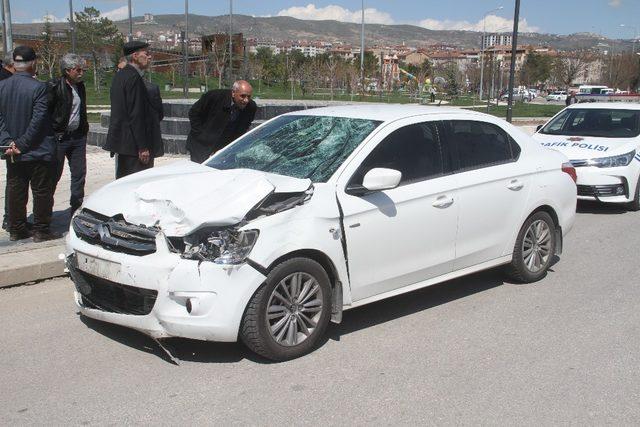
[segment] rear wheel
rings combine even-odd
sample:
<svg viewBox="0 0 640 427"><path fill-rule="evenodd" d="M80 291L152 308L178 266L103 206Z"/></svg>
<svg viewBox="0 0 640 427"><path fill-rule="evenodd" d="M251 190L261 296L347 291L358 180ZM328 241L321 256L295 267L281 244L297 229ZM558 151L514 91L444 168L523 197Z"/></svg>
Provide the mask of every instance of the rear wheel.
<svg viewBox="0 0 640 427"><path fill-rule="evenodd" d="M276 266L268 275L264 285L254 294L245 311L240 332L240 338L251 350L271 360L282 361L299 357L313 350L324 334L331 314L331 290L330 281L326 272L320 264L308 258L292 258Z"/></svg>
<svg viewBox="0 0 640 427"><path fill-rule="evenodd" d="M629 202L627 206L628 210L633 211L639 211L640 209L640 176L636 184L636 188L634 197L633 201Z"/></svg>
<svg viewBox="0 0 640 427"><path fill-rule="evenodd" d="M546 274L551 264L555 250L556 242L555 225L549 214L543 211L539 211L530 216L525 222L520 230L515 244L512 261L506 268L506 272L507 276L519 282L528 283L537 281L543 278Z"/></svg>

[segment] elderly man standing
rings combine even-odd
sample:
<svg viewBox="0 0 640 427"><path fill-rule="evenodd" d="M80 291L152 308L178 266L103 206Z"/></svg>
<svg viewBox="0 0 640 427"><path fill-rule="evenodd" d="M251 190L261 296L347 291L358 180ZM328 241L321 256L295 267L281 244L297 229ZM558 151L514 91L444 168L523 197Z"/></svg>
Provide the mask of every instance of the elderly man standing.
<svg viewBox="0 0 640 427"><path fill-rule="evenodd" d="M142 78L146 69L150 66L151 56L148 50L149 44L138 41L126 42L122 49L128 64L115 74L113 79L110 93L111 103L111 113L107 139L104 149L116 154L116 179L152 167L154 162L154 158L164 154L156 112L152 110L146 86Z"/></svg>
<svg viewBox="0 0 640 427"><path fill-rule="evenodd" d="M252 87L247 81L239 80L234 83L231 90L225 89L212 90L206 93L194 104L189 113L191 129L187 139L187 149L190 153L191 160L200 163L207 159L210 155L224 147L247 131L253 121L257 108L256 104L252 99Z"/></svg>
<svg viewBox="0 0 640 427"><path fill-rule="evenodd" d="M89 128L87 117L86 94L83 79L85 64L84 59L78 55L70 53L64 55L61 60L61 67L62 77L49 81L49 102L52 124L57 140L57 173L55 181L56 186L63 174L65 158L67 158L71 175L71 184L70 207L72 213L80 207L83 201L86 172L86 139Z"/></svg>
<svg viewBox="0 0 640 427"><path fill-rule="evenodd" d="M9 224L10 240L14 241L30 237L31 233L26 226L26 209L29 185L32 189L34 222L33 229L33 239L37 242L59 238L62 236L49 230L53 204L53 175L55 167L55 140L48 113L47 84L35 79L36 65L36 53L31 47L19 46L13 50L13 59L16 72L13 76L0 82L0 144L10 146L3 152L7 162L8 182Z"/></svg>
<svg viewBox="0 0 640 427"><path fill-rule="evenodd" d="M15 70L13 64L12 51L9 51L5 56L1 67L0 68L0 81L10 77L14 74ZM8 230L8 171L7 176L5 188L5 198L4 213L2 225L2 229Z"/></svg>

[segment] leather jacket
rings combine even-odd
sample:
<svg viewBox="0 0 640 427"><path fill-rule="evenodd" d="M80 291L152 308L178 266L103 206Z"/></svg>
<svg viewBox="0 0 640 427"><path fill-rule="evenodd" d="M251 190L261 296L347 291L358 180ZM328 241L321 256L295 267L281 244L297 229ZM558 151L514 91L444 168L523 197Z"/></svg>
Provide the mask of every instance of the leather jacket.
<svg viewBox="0 0 640 427"><path fill-rule="evenodd" d="M48 81L49 91L49 111L51 118L53 130L58 137L67 132L67 128L71 112L73 100L72 90L64 77ZM73 132L86 136L89 130L89 126L87 117L86 94L84 84L81 82L75 85L81 101L80 116L79 128Z"/></svg>

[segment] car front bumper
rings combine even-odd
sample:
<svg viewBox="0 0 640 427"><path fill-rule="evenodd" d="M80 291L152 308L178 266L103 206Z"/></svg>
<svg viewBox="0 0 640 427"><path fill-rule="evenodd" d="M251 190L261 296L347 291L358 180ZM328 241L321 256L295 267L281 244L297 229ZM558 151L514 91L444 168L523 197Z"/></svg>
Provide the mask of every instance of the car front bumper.
<svg viewBox="0 0 640 427"><path fill-rule="evenodd" d="M577 179L577 191L578 199L583 200L595 200L608 203L627 203L633 200L638 179L637 174L629 167L608 168L586 167L576 167Z"/></svg>
<svg viewBox="0 0 640 427"><path fill-rule="evenodd" d="M143 256L130 255L109 250L83 241L71 230L67 238L67 267L76 287L75 300L82 314L91 318L135 329L156 338L181 337L211 341L236 342L244 309L254 293L265 280L265 276L249 265L224 266L205 261L201 262L183 259L177 254L169 252L159 234L156 253ZM79 258L84 265L78 265Z"/></svg>

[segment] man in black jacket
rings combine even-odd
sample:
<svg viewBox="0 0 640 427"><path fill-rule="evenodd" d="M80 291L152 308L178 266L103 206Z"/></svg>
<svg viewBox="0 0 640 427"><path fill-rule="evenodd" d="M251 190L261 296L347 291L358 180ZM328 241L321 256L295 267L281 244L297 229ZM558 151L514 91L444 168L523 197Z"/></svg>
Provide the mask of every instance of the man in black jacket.
<svg viewBox="0 0 640 427"><path fill-rule="evenodd" d="M247 81L239 80L234 83L231 90L226 89L212 90L206 93L194 104L189 113L191 129L187 139L187 149L190 153L191 160L200 164L214 153L245 133L249 128L254 118L257 108L256 103L251 99L252 93L252 87Z"/></svg>
<svg viewBox="0 0 640 427"><path fill-rule="evenodd" d="M0 81L10 77L14 74L15 70L13 64L12 51L9 51L5 57L2 64L0 68ZM2 224L2 229L8 230L8 218L9 214L8 207L8 170L7 172L5 190L5 199L4 214Z"/></svg>
<svg viewBox="0 0 640 427"><path fill-rule="evenodd" d="M125 42L123 52L127 60L127 65L115 74L112 83L110 95L111 99L111 113L107 139L104 149L116 154L116 178L120 178L139 171L152 167L155 157L163 156L163 147L160 135L158 116L152 109L148 92L142 77L145 70L150 66L151 56L148 50L148 44L139 41Z"/></svg>
<svg viewBox="0 0 640 427"><path fill-rule="evenodd" d="M49 106L53 128L57 141L57 172L55 183L59 182L64 169L65 157L67 158L71 175L71 188L70 205L72 214L83 203L86 172L86 138L89 128L87 117L86 95L84 85L82 81L84 72L85 62L78 54L65 54L61 60L62 77L49 81Z"/></svg>
<svg viewBox="0 0 640 427"><path fill-rule="evenodd" d="M33 239L37 242L59 238L60 234L51 232L49 228L53 204L53 175L55 167L55 140L48 111L47 84L33 78L36 70L36 54L32 48L18 45L13 52L14 66L16 71L13 76L0 82L0 144L10 146L3 152L7 160L8 184L9 222L10 240L20 240L30 237L31 233L26 227L26 210L29 186L31 186L33 197L34 232Z"/></svg>

